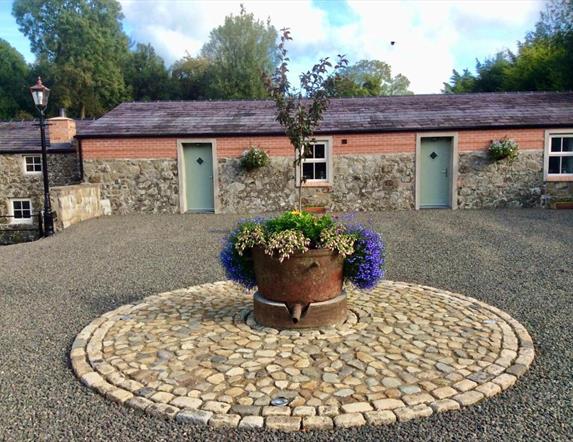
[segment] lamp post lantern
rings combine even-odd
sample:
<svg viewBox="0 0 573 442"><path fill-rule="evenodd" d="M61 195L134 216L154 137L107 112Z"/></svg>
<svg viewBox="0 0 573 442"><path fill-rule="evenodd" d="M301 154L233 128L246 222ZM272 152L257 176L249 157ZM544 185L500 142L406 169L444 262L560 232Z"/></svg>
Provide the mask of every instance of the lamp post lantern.
<svg viewBox="0 0 573 442"><path fill-rule="evenodd" d="M40 124L42 155L42 165L44 196L44 209L43 218L44 236L50 236L54 233L53 216L51 207L51 203L49 187L48 166L47 161L47 147L45 131L46 124L44 112L47 106L50 89L43 85L40 77L38 77L37 83L29 88L35 105L39 112L40 118Z"/></svg>

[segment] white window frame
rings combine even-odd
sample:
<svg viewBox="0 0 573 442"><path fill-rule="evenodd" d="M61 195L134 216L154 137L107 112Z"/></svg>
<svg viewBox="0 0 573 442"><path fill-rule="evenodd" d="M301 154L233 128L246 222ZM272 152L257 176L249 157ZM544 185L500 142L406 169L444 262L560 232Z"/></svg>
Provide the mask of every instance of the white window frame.
<svg viewBox="0 0 573 442"><path fill-rule="evenodd" d="M31 199L27 198L13 198L8 200L8 212L10 224L33 224L34 221L33 206ZM30 205L30 214L31 214L30 218L14 218L14 212L15 214L14 206L14 202L28 202Z"/></svg>
<svg viewBox="0 0 573 442"><path fill-rule="evenodd" d="M302 184L302 187L319 187L332 186L333 180L333 158L332 145L333 147L332 137L322 137L320 138L316 138L312 144L325 144L325 153L326 173L326 179L308 179L303 183L301 183L300 168L297 164L296 171L296 180L297 186ZM313 159L306 159L302 159L303 164L306 162L311 163L324 162Z"/></svg>
<svg viewBox="0 0 573 442"><path fill-rule="evenodd" d="M564 154L563 152L556 153L551 151L551 140L555 137L563 137L567 135L573 136L573 128L569 129L554 129L545 131L544 167L544 181L573 181L573 173L563 174L562 173L554 174L549 174L549 157L556 157L573 156L573 152Z"/></svg>
<svg viewBox="0 0 573 442"><path fill-rule="evenodd" d="M23 170L25 175L38 175L42 173L44 165L43 164L41 155L38 155L32 154L30 155L24 155L23 158ZM40 169L39 171L28 171L27 165L28 165L27 159L30 158L39 159Z"/></svg>

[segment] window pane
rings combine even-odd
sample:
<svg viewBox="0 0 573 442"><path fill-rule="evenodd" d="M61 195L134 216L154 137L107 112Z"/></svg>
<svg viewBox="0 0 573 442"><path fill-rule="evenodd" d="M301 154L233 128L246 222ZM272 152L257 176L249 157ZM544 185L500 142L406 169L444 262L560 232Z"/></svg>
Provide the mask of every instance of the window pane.
<svg viewBox="0 0 573 442"><path fill-rule="evenodd" d="M325 145L321 144L318 144L314 146L314 158L325 158Z"/></svg>
<svg viewBox="0 0 573 442"><path fill-rule="evenodd" d="M309 150L303 150L302 154L303 158L313 158L313 147L311 146L307 149Z"/></svg>
<svg viewBox="0 0 573 442"><path fill-rule="evenodd" d="M41 157L33 156L28 156L30 157L25 157L26 165L26 171L29 172L41 172L42 170L42 164Z"/></svg>
<svg viewBox="0 0 573 442"><path fill-rule="evenodd" d="M561 169L561 173L566 174L573 174L573 156L563 156L562 159Z"/></svg>
<svg viewBox="0 0 573 442"><path fill-rule="evenodd" d="M307 179L314 179L313 167L313 163L304 163L303 166L303 177Z"/></svg>
<svg viewBox="0 0 573 442"><path fill-rule="evenodd" d="M558 137L552 137L551 140L551 152L560 152L561 150L561 144L562 138Z"/></svg>
<svg viewBox="0 0 573 442"><path fill-rule="evenodd" d="M23 209L22 208L22 202L20 201L13 201L13 205L14 211Z"/></svg>
<svg viewBox="0 0 573 442"><path fill-rule="evenodd" d="M549 162L548 173L551 174L558 174L560 170L560 157L549 157Z"/></svg>
<svg viewBox="0 0 573 442"><path fill-rule="evenodd" d="M30 201L21 201L21 206L23 210L30 210Z"/></svg>
<svg viewBox="0 0 573 442"><path fill-rule="evenodd" d="M322 162L318 162L320 163L315 163L315 179L326 180L326 163Z"/></svg>
<svg viewBox="0 0 573 442"><path fill-rule="evenodd" d="M563 140L562 151L565 152L573 152L573 137L564 137Z"/></svg>
<svg viewBox="0 0 573 442"><path fill-rule="evenodd" d="M29 210L26 210L22 211L22 218L31 218L31 211Z"/></svg>

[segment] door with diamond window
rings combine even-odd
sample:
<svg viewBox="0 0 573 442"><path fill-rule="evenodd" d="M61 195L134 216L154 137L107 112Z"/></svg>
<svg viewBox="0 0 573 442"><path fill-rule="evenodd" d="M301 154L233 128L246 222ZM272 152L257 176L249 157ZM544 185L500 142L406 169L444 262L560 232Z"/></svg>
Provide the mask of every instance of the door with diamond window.
<svg viewBox="0 0 573 442"><path fill-rule="evenodd" d="M420 208L445 208L450 207L450 201L452 177L452 138L444 137L445 138L422 138L420 149L420 188Z"/></svg>
<svg viewBox="0 0 573 442"><path fill-rule="evenodd" d="M213 162L212 147L211 143L188 143L183 145L185 192L186 210L194 212L210 212L214 211L214 194L213 171Z"/></svg>

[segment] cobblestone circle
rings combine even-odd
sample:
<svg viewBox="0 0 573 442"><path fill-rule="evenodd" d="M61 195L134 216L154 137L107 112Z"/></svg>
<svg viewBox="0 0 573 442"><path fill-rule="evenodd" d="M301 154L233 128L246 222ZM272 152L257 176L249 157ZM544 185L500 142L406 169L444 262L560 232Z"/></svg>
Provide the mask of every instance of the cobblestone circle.
<svg viewBox="0 0 573 442"><path fill-rule="evenodd" d="M150 296L137 305L125 305L98 318L81 331L74 341L71 352L72 367L81 382L112 400L154 415L192 424L216 427L265 428L287 431L330 429L401 422L471 405L511 387L528 368L534 359L534 347L530 336L522 325L500 310L469 297L419 285L385 281L368 293L347 288L350 311L346 322L338 326L312 330L277 330L257 325L252 316L252 295L231 282L223 281ZM273 406L271 400L284 397L286 405Z"/></svg>

